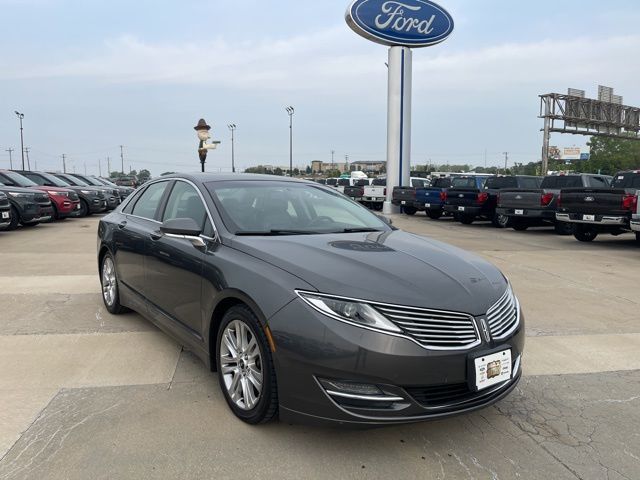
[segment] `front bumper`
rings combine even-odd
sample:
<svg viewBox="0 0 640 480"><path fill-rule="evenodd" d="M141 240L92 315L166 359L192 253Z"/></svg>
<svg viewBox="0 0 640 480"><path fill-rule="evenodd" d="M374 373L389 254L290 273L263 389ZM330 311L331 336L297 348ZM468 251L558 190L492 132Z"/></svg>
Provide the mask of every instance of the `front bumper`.
<svg viewBox="0 0 640 480"><path fill-rule="evenodd" d="M280 404L281 420L305 423L368 425L381 425L414 422L446 417L470 411L490 405L506 395L515 387L521 375L520 360L524 345L524 322L523 317L514 333L505 340L485 342L468 350L428 350L408 339L380 333L345 324L325 316L308 307L302 300L296 299L273 316L268 323L276 345L274 356ZM513 374L511 379L482 391L474 393L470 379L473 375L471 358L511 348ZM388 397L403 399L389 405L372 407L367 403L355 405L328 393L321 385L318 379L331 379L375 385ZM458 400L445 403L432 402L425 396L434 390L450 390L449 396Z"/></svg>
<svg viewBox="0 0 640 480"><path fill-rule="evenodd" d="M91 213L100 213L105 211L108 207L106 199L102 198L94 197L90 197L88 200L89 209Z"/></svg>
<svg viewBox="0 0 640 480"><path fill-rule="evenodd" d="M571 213L556 213L556 218L558 221L570 223L580 223L596 225L611 226L619 226L621 227L628 226L629 222L629 218L625 216L592 215L593 219L585 219L585 214Z"/></svg>
<svg viewBox="0 0 640 480"><path fill-rule="evenodd" d="M115 196L109 196L111 197L107 197L106 206L107 210L114 210L120 203L120 198Z"/></svg>
<svg viewBox="0 0 640 480"><path fill-rule="evenodd" d="M632 230L636 232L640 232L640 215L633 215L633 217L630 223L630 226Z"/></svg>
<svg viewBox="0 0 640 480"><path fill-rule="evenodd" d="M24 223L40 223L50 221L53 217L53 208L51 204L47 205L41 205L37 203L24 203L20 212L20 220Z"/></svg>
<svg viewBox="0 0 640 480"><path fill-rule="evenodd" d="M444 205L444 211L450 213L456 213L468 215L477 216L482 213L482 206L450 205Z"/></svg>

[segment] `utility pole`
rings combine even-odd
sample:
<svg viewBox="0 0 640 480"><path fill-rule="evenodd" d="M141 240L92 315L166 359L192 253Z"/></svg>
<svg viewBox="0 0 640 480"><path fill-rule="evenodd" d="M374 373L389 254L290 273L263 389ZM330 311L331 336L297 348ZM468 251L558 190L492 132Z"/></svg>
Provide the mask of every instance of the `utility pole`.
<svg viewBox="0 0 640 480"><path fill-rule="evenodd" d="M293 176L292 159L292 145L293 139L292 141L293 136L292 129L292 119L294 112L294 107L290 106L289 106L285 108L290 118L290 163L289 176L291 177Z"/></svg>
<svg viewBox="0 0 640 480"><path fill-rule="evenodd" d="M101 161L102 160L98 159L99 175L99 177L102 177L101 168Z"/></svg>
<svg viewBox="0 0 640 480"><path fill-rule="evenodd" d="M124 176L124 162L123 149L123 145L118 146L120 147L121 165L121 172Z"/></svg>
<svg viewBox="0 0 640 480"><path fill-rule="evenodd" d="M111 174L110 159L109 155L107 158L107 177L110 178Z"/></svg>
<svg viewBox="0 0 640 480"><path fill-rule="evenodd" d="M234 133L236 129L237 128L235 124L229 124L228 127L231 132L231 157L232 169L232 173L235 173L235 164L234 143Z"/></svg>
<svg viewBox="0 0 640 480"><path fill-rule="evenodd" d="M9 153L10 167L10 169L13 169L12 160L12 152L15 150L12 148L11 148L4 150L7 151Z"/></svg>
<svg viewBox="0 0 640 480"><path fill-rule="evenodd" d="M331 150L331 170L333 171L335 169L334 164L334 160L335 150Z"/></svg>
<svg viewBox="0 0 640 480"><path fill-rule="evenodd" d="M503 153L505 157L505 163L504 172L505 176L507 174L508 156L508 152L503 152Z"/></svg>
<svg viewBox="0 0 640 480"><path fill-rule="evenodd" d="M22 160L22 170L26 169L25 168L24 142L23 135L23 124L24 114L19 112L16 109L15 113L19 119L20 127L21 148Z"/></svg>
<svg viewBox="0 0 640 480"><path fill-rule="evenodd" d="M63 168L63 173L66 173L66 154L62 154Z"/></svg>
<svg viewBox="0 0 640 480"><path fill-rule="evenodd" d="M28 170L30 171L31 170L30 163L29 153L30 149L29 147L25 147L25 150L27 161Z"/></svg>
<svg viewBox="0 0 640 480"><path fill-rule="evenodd" d="M348 174L350 170L349 167L349 155L347 154L345 154L345 165L346 171Z"/></svg>

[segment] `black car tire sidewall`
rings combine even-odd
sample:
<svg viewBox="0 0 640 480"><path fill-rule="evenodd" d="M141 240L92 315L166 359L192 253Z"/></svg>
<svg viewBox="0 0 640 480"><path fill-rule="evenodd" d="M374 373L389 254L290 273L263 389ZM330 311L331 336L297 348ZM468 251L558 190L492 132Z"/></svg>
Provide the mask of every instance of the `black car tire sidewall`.
<svg viewBox="0 0 640 480"><path fill-rule="evenodd" d="M277 412L277 387L273 360L264 331L257 318L247 306L237 305L230 308L225 314L219 326L216 341L216 363L220 387L227 403L235 415L244 422L251 424L265 423L272 419ZM224 385L219 355L223 332L227 325L234 320L240 320L247 326L258 341L263 365L263 390L258 404L252 410L242 410L232 401Z"/></svg>
<svg viewBox="0 0 640 480"><path fill-rule="evenodd" d="M10 209L11 213L11 220L9 226L5 227L7 231L15 230L18 226L20 222L20 216L18 211L16 207L12 205L11 205Z"/></svg>
<svg viewBox="0 0 640 480"><path fill-rule="evenodd" d="M433 210L427 210L426 212L428 217L431 219L436 220L441 218L442 214L442 212L441 211Z"/></svg>
<svg viewBox="0 0 640 480"><path fill-rule="evenodd" d="M414 207L402 207L403 211L406 215L413 216L417 211L418 210Z"/></svg>
<svg viewBox="0 0 640 480"><path fill-rule="evenodd" d="M80 202L81 208L79 212L79 216L81 217L85 217L89 215L90 211L88 203L84 199L80 199Z"/></svg>

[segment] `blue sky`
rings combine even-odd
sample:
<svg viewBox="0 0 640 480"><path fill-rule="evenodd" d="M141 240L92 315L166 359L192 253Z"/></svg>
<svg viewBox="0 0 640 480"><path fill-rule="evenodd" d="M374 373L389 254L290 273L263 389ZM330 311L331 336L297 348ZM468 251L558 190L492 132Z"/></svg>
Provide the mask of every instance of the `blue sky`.
<svg viewBox="0 0 640 480"><path fill-rule="evenodd" d="M336 159L383 160L386 152L386 48L357 36L345 25L344 14L348 1L194 1L0 0L2 15L0 45L0 167L8 166L7 148L14 147L14 162L19 155L19 135L15 109L25 112L25 141L39 169L61 169L61 153L67 153L71 168L98 174L98 160L105 172L107 155L118 166L120 144L125 145L125 168L148 168L154 175L169 170L197 170L198 164L193 126L201 116L214 126L213 136L224 143L208 157L208 170L230 169L230 138L226 124L237 123L236 159L239 166L288 163L288 119L284 106L294 105L294 163L303 166L316 159L329 161L331 149L336 151ZM538 94L576 87L595 97L598 84L611 85L627 104L640 105L640 62L636 61L640 45L640 6L636 0L586 1L441 0L456 22L454 34L443 44L414 51L413 106L413 163L469 163L483 166L485 149L489 166L501 164L505 150L515 162L539 160L541 141ZM553 135L552 145L583 145L585 137Z"/></svg>

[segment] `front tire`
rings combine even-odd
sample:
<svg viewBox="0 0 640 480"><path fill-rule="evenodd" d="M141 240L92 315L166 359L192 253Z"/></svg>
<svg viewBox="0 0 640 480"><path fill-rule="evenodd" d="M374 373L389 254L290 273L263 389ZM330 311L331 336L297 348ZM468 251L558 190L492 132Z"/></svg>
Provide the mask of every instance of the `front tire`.
<svg viewBox="0 0 640 480"><path fill-rule="evenodd" d="M460 222L465 225L470 225L474 222L475 218L474 216L470 215L464 215L464 214L460 216Z"/></svg>
<svg viewBox="0 0 640 480"><path fill-rule="evenodd" d="M573 225L570 223L566 222L562 222L556 221L554 225L554 229L556 234L561 235L571 235L573 232Z"/></svg>
<svg viewBox="0 0 640 480"><path fill-rule="evenodd" d="M417 211L418 210L414 207L403 207L403 212L408 215L411 216L415 215L415 214Z"/></svg>
<svg viewBox="0 0 640 480"><path fill-rule="evenodd" d="M581 225L576 225L576 227L573 234L576 239L582 242L592 242L599 235L596 229L587 226Z"/></svg>
<svg viewBox="0 0 640 480"><path fill-rule="evenodd" d="M111 314L119 314L128 311L128 309L120 304L117 274L113 257L110 253L106 253L102 260L100 271L100 275L103 301L106 308Z"/></svg>
<svg viewBox="0 0 640 480"><path fill-rule="evenodd" d="M437 220L441 218L442 216L442 211L438 210L427 210L426 213L429 218L433 220Z"/></svg>
<svg viewBox="0 0 640 480"><path fill-rule="evenodd" d="M508 216L496 213L493 217L492 219L492 223L494 227L499 228L507 228L511 226L511 218Z"/></svg>
<svg viewBox="0 0 640 480"><path fill-rule="evenodd" d="M16 229L18 226L20 222L20 218L18 210L12 205L11 208L11 219L10 223L6 228L7 231L11 231Z"/></svg>
<svg viewBox="0 0 640 480"><path fill-rule="evenodd" d="M78 216L81 217L85 217L89 215L90 213L90 209L88 204L84 199L80 199L80 207Z"/></svg>
<svg viewBox="0 0 640 480"><path fill-rule="evenodd" d="M277 414L278 402L275 368L265 333L258 319L249 308L243 305L237 305L230 308L223 317L218 332L216 346L217 371L221 390L230 408L239 419L250 424L259 424L268 422Z"/></svg>

